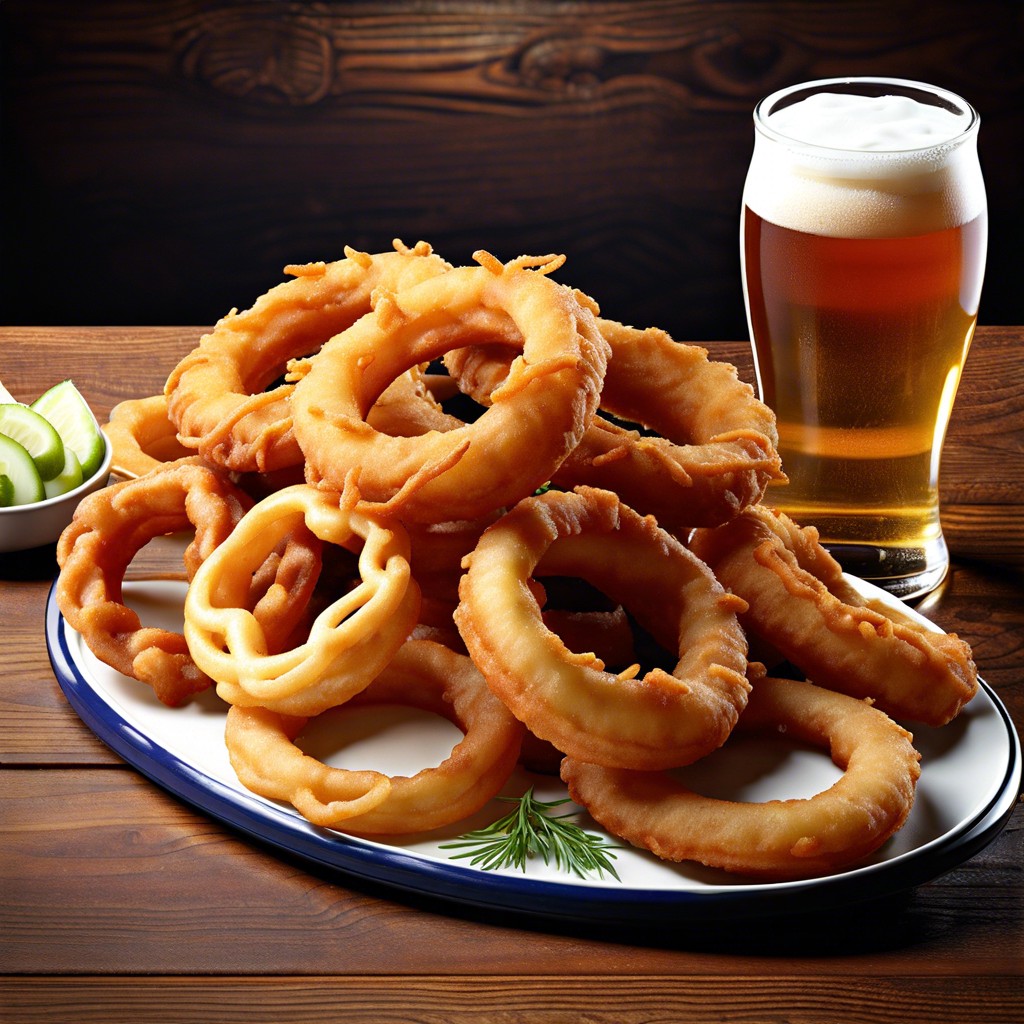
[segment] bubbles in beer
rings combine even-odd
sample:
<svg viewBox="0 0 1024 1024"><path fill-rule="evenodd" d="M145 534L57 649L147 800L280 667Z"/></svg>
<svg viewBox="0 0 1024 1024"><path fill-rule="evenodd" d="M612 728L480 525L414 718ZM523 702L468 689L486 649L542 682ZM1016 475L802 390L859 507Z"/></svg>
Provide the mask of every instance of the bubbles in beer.
<svg viewBox="0 0 1024 1024"><path fill-rule="evenodd" d="M950 94L915 83L865 80L809 83L776 93L757 106L754 152L745 187L740 240L744 287L760 395L775 410L786 486L773 488L765 498L803 524L814 525L848 571L874 579L902 597L925 592L943 576L947 561L939 514L938 472L944 433L976 321L985 263L987 224L984 186L976 149L978 118L969 105Z"/></svg>

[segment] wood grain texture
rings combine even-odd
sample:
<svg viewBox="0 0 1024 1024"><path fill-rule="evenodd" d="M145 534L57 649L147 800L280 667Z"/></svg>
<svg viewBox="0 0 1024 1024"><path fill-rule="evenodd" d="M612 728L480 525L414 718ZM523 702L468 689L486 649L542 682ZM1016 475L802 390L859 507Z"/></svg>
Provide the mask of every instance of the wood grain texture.
<svg viewBox="0 0 1024 1024"><path fill-rule="evenodd" d="M1019 358L1020 328L980 326L968 357L943 454L941 483L944 501L965 504L1002 504L1011 509L1024 503L1024 473L1017 472L1024 449L1024 366ZM26 327L0 327L0 351L12 352L17 345L18 359L4 365L4 381L16 396L29 398L53 376L52 367L58 364L65 375L88 381L89 399L98 415L104 418L118 401L160 392L172 367L196 345L209 326L154 327ZM750 344L733 340L721 342L692 336L686 339L707 345L715 358L736 364L742 379L754 383ZM101 379L94 373L97 351L118 358L117 372Z"/></svg>
<svg viewBox="0 0 1024 1024"><path fill-rule="evenodd" d="M1024 961L1024 806L1019 805L999 838L964 864L910 893L846 908L741 926L680 920L657 927L598 927L496 915L312 870L200 814L145 779L109 752L74 714L53 677L43 641L43 615L55 563L50 549L0 558L0 816L0 1007L9 1019L26 1022L102 1022L279 1021L539 1022L784 1021L795 1024L898 1021L1001 1024L1024 1017L1021 966ZM1023 328L979 330L949 434L944 471L945 519L955 559L950 579L920 606L943 629L956 631L971 644L981 672L1004 700L1019 730L1024 724L1024 578L1020 556L1024 447ZM27 398L53 382L54 373L73 376L102 416L120 399L158 392L171 366L194 346L201 327L27 328L0 328L4 383ZM752 370L746 343L710 343L713 356L734 362L748 381Z"/></svg>
<svg viewBox="0 0 1024 1024"><path fill-rule="evenodd" d="M508 259L522 252L567 251L573 283L601 297L608 315L691 337L734 338L744 334L737 240L740 194L752 144L751 109L765 93L799 80L857 74L885 74L936 82L966 95L984 114L980 145L993 215L983 323L1024 323L1020 291L1023 171L1014 151L1024 130L1024 42L1018 4L934 0L923 17L917 0L839 0L762 4L709 0L574 3L466 0L335 3L92 0L87 12L73 0L6 0L0 7L3 188L19 198L6 212L0 302L7 323L191 323L212 321L232 305L245 306L279 278L285 263L336 258L345 242L376 252L397 236L431 241L450 260L462 262L481 245ZM71 266L59 289L51 287L53 269Z"/></svg>
<svg viewBox="0 0 1024 1024"><path fill-rule="evenodd" d="M309 1024L343 1021L347 1024L380 1024L397 1020L409 1024L562 1024L575 1020L595 1024L657 1024L676 1020L695 1024L761 1024L768 1019L776 1024L906 1024L1018 1024L1014 977L992 978L979 985L935 977L794 979L783 971L756 976L736 975L711 979L670 974L661 976L509 979L504 977L402 978L383 979L318 977L193 979L136 979L130 987L105 978L17 979L0 988L19 1024L65 1024L71 1014L78 1024L164 1024L168 1006L175 1006L175 1024L208 1021L209 1007L216 1006L220 1024L251 1024L254 1004L264 1009L270 1019Z"/></svg>
<svg viewBox="0 0 1024 1024"><path fill-rule="evenodd" d="M839 974L895 977L909 973L986 977L1012 974L1020 969L1021 921L1019 870L1024 839L1020 814L984 854L910 895L844 908L840 925L833 911L759 922L687 924L685 920L639 927L546 922L465 908L350 879L340 883L242 838L181 803L129 770L65 770L58 788L42 773L11 769L2 773L8 828L0 838L0 863L7 895L0 910L0 962L12 973L100 973L114 966L122 974L344 974L388 976L426 974L572 975L688 972L712 975L761 970L765 956L784 958L789 976L818 975L823 955Z"/></svg>

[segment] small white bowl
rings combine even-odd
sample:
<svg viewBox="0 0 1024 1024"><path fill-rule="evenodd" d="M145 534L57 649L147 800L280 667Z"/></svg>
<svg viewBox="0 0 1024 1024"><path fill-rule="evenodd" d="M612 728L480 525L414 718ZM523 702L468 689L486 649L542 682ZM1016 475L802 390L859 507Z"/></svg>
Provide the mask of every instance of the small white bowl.
<svg viewBox="0 0 1024 1024"><path fill-rule="evenodd" d="M105 451L103 460L98 470L91 477L76 488L63 494L34 503L0 508L0 552L22 551L56 542L65 528L70 522L81 499L107 485L109 477L113 451L110 441L104 437Z"/></svg>

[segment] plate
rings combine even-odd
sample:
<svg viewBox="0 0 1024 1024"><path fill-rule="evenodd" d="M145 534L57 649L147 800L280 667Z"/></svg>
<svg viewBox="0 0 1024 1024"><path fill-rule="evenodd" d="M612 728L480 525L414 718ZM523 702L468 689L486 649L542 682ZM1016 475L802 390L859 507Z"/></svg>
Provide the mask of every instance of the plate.
<svg viewBox="0 0 1024 1024"><path fill-rule="evenodd" d="M996 837L1011 814L1021 786L1021 748L1005 706L986 683L956 720L942 729L912 728L923 765L914 806L906 825L865 865L819 880L759 884L697 865L667 863L630 846L615 850L618 877L578 879L538 862L520 870L484 871L452 858L440 845L507 812L508 805L497 800L472 818L442 831L372 842L311 825L289 806L254 795L240 786L229 763L222 736L226 706L210 691L178 710L160 705L150 689L100 663L60 614L51 588L46 611L46 639L53 671L71 706L100 739L146 777L202 812L276 850L337 877L365 879L404 893L520 915L594 922L690 921L789 914L891 895L930 881L974 855ZM824 753L770 739L733 737L724 748L687 771L690 784L709 795L754 800L811 796L838 778L838 771ZM346 713L342 726L345 743L312 733L307 750L331 764L408 774L442 759L452 747L454 727L442 720L392 709L380 711L371 719ZM125 583L125 600L147 624L181 631L184 584L157 581ZM520 795L531 783L542 800L567 796L563 784L554 778L520 772L508 783L507 795ZM863 581L853 581L862 591L881 600L892 600ZM583 814L579 821L594 832L602 831Z"/></svg>

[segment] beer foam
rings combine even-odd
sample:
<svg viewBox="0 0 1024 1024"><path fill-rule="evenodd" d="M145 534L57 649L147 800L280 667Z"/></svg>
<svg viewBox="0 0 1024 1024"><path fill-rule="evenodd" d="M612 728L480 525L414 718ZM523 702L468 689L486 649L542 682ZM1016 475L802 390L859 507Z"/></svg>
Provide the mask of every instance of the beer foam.
<svg viewBox="0 0 1024 1024"><path fill-rule="evenodd" d="M755 147L744 193L744 203L766 220L796 230L837 237L893 237L920 234L956 226L977 217L985 208L984 187L976 155L976 117L966 105L957 111L925 104L905 96L891 95L873 97L824 91L767 114L755 135ZM771 108L771 98L761 106Z"/></svg>
<svg viewBox="0 0 1024 1024"><path fill-rule="evenodd" d="M921 103L906 96L888 95L876 97L823 92L769 114L766 120L768 126L791 139L820 146L859 152L880 150L890 152L918 149L949 141L962 133L971 124L971 114L965 110L957 112L944 108Z"/></svg>

